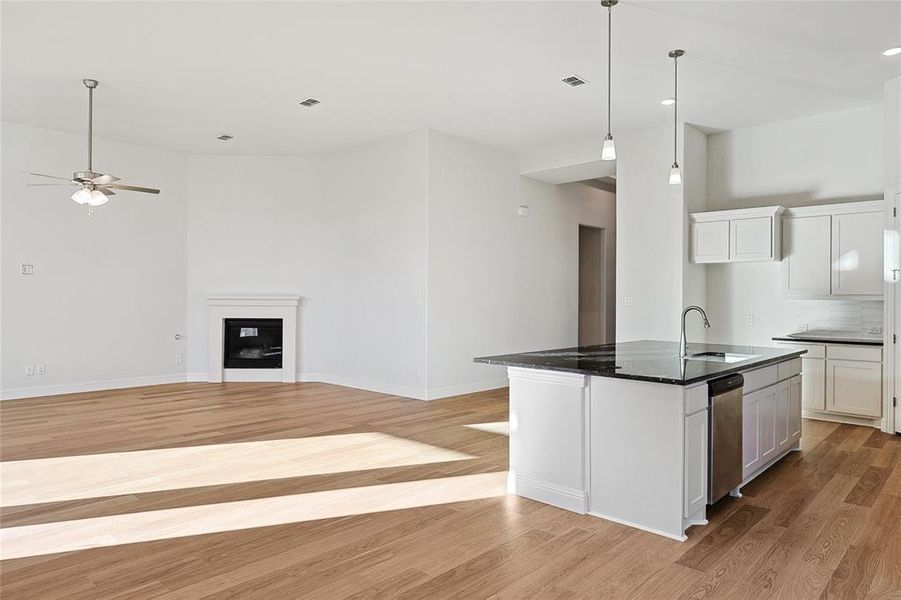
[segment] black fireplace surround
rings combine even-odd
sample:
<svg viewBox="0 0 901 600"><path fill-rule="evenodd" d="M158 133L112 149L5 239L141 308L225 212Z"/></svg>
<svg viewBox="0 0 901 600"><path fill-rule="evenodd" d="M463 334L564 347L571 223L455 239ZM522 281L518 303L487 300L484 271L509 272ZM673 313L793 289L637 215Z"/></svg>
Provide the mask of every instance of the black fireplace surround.
<svg viewBox="0 0 901 600"><path fill-rule="evenodd" d="M266 319L224 319L224 368L255 369L282 367L282 319L270 318Z"/></svg>

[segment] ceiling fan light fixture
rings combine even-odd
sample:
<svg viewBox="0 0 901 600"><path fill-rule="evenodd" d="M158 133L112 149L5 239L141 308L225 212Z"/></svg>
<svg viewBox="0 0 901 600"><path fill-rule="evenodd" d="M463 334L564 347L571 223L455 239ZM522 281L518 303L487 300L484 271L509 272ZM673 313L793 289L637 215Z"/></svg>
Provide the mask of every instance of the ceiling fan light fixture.
<svg viewBox="0 0 901 600"><path fill-rule="evenodd" d="M87 202L89 206L93 207L97 207L106 203L110 200L106 195L95 189L90 192L90 200Z"/></svg>
<svg viewBox="0 0 901 600"><path fill-rule="evenodd" d="M71 199L77 203L81 205L87 204L90 202L92 194L90 189L86 188L81 188L71 195Z"/></svg>

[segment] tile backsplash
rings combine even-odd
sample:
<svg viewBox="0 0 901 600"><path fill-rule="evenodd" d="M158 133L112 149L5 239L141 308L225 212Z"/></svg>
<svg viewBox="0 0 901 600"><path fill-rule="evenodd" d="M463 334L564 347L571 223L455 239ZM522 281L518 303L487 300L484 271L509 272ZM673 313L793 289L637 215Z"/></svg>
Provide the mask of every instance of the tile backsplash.
<svg viewBox="0 0 901 600"><path fill-rule="evenodd" d="M865 335L881 335L884 322L883 300L848 300L830 299L828 300L787 300L785 317L786 333L793 333L807 331L824 331L840 333L853 333Z"/></svg>

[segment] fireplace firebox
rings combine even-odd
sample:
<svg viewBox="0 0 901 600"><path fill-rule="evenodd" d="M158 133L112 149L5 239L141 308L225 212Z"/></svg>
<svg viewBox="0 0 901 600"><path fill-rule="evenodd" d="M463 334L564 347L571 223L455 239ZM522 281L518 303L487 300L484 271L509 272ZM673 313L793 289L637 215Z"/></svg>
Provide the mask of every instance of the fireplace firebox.
<svg viewBox="0 0 901 600"><path fill-rule="evenodd" d="M226 318L224 322L224 342L223 367L230 369L270 369L282 367L282 352L283 330L282 319L275 318L257 319L236 319Z"/></svg>

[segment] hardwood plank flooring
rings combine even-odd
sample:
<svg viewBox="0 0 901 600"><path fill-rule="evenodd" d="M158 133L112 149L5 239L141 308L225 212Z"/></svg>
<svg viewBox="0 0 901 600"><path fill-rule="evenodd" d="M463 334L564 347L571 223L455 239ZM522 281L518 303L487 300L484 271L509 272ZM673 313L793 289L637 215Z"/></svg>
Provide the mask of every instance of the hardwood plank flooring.
<svg viewBox="0 0 901 600"><path fill-rule="evenodd" d="M684 543L504 494L500 483L507 468L507 394L500 390L429 402L322 384L177 384L2 402L0 410L0 555L21 556L0 561L0 595L3 599L226 598L294 599L457 598L479 599L842 598L901 599L901 438L863 427L805 420L801 452L791 454L743 489L743 498L727 498L708 510L709 526L691 528Z"/></svg>

